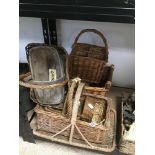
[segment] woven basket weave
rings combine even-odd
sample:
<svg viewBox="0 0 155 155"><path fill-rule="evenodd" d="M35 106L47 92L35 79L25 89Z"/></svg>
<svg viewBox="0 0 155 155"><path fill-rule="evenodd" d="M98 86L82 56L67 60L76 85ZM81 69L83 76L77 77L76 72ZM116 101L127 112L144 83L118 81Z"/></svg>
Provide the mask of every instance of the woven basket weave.
<svg viewBox="0 0 155 155"><path fill-rule="evenodd" d="M72 50L71 54L69 58L69 72L70 78L80 77L83 81L93 83L98 83L101 81L104 70L104 67L106 63L108 60L108 47L107 42L103 34L95 29L84 29L86 30L82 30L75 39L74 44L73 42ZM92 32L100 36L103 41L105 45L105 47L102 47L94 45L83 43L77 43L78 40L81 35L87 32Z"/></svg>
<svg viewBox="0 0 155 155"><path fill-rule="evenodd" d="M72 111L71 115L68 115L69 111L63 112L63 113L59 111L52 109L47 109L38 105L35 109L35 111L37 115L37 131L35 131L35 134L40 136L45 137L51 140L58 141L64 143L91 149L104 151L109 152L113 151L115 148L115 127L116 123L115 116L115 112L114 110L110 108L110 104L111 100L105 97L99 97L103 99L107 102L106 118L105 121L103 125L102 124L94 127L92 126L87 122L78 119L79 100L80 100L81 95L82 91L84 88L84 84L80 83L78 86L75 96L73 107L67 109L71 109ZM69 91L70 94L68 94L68 99L70 99L70 96L73 96L74 92ZM78 82L73 80L72 84L75 88L75 83L77 83ZM67 138L65 142L63 137L63 139L59 138L63 136ZM73 102L73 98L72 100L67 100L67 102ZM69 88L73 88L72 86Z"/></svg>
<svg viewBox="0 0 155 155"><path fill-rule="evenodd" d="M84 90L87 94L88 93L99 95L105 96L111 87L112 85L112 78L114 69L114 65L109 65L111 66L105 65L104 70L102 77L102 78L99 84L91 84L87 83L87 87L86 85Z"/></svg>

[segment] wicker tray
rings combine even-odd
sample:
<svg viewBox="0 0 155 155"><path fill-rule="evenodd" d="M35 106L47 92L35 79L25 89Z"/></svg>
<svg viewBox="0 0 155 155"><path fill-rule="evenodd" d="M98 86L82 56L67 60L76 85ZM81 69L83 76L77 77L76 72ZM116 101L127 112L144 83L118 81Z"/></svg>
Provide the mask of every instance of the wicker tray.
<svg viewBox="0 0 155 155"><path fill-rule="evenodd" d="M83 83L80 83L77 89L75 96L73 107L67 108L68 110L67 115L64 111L63 113L57 110L51 109L50 110L42 107L38 105L35 109L35 111L37 114L37 130L34 131L34 134L41 137L54 141L62 142L63 143L81 147L97 150L108 152L114 151L115 147L115 128L116 124L115 115L116 117L115 112L114 110L110 108L110 105L111 99L104 97L101 98L106 100L108 105L109 105L106 112L106 117L105 122L103 125L99 125L94 127L87 122L76 119L78 118L78 114L79 102L80 98L84 85ZM72 83L71 90L73 87L72 88L73 84L75 88L75 83L77 83L77 81L73 81ZM68 115L69 109L73 110L72 111L71 115ZM68 97L70 100L70 96L74 96L71 93Z"/></svg>

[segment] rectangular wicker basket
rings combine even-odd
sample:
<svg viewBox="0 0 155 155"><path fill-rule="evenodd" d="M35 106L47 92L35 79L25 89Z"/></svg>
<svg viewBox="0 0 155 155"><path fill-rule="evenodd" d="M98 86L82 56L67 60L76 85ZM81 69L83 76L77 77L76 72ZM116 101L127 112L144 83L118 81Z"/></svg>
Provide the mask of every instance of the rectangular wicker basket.
<svg viewBox="0 0 155 155"><path fill-rule="evenodd" d="M83 83L80 83L77 89L72 110L72 114L71 117L67 114L63 114L62 112L50 108L50 111L46 106L45 108L41 106L37 105L35 109L34 109L37 115L37 130L33 133L44 138L72 145L101 151L110 152L114 150L115 148L115 131L116 123L115 116L116 118L115 112L114 110L110 108L111 100L111 99L104 97L100 97L102 96L98 97L106 100L107 106L105 123L100 125L94 126L94 127L90 125L90 123L83 121L78 119L78 114L79 102L80 98L84 85Z"/></svg>

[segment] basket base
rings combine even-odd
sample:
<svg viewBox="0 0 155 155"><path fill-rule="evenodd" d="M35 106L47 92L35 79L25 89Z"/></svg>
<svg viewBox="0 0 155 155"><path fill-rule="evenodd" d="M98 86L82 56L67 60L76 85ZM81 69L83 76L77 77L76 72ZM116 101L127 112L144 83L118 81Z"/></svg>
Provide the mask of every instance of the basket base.
<svg viewBox="0 0 155 155"><path fill-rule="evenodd" d="M111 147L107 147L107 144L106 146L104 145L92 143L90 143L94 146L92 147L91 147L83 142L82 140L73 139L73 140L70 144L69 139L69 138L65 136L59 135L58 135L54 138L52 137L54 134L48 132L36 130L37 129L33 129L33 134L36 136L47 139L48 140L61 143L66 144L73 146L84 148L92 150L95 150L103 152L111 152L115 150L115 146L116 144L114 140L112 147L111 145Z"/></svg>

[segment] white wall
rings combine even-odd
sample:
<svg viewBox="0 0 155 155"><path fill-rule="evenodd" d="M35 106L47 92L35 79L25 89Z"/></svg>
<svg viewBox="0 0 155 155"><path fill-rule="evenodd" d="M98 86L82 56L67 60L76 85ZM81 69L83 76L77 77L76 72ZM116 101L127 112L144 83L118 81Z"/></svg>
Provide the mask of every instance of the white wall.
<svg viewBox="0 0 155 155"><path fill-rule="evenodd" d="M25 46L29 43L33 43L31 42L38 43L36 42L43 43L44 41L43 35L42 31L42 27L41 20L40 18L32 18L24 17L20 17L19 20L19 61L22 62L27 62L26 57Z"/></svg>
<svg viewBox="0 0 155 155"><path fill-rule="evenodd" d="M76 36L80 31L81 30L87 28L93 28L97 29L103 33L107 39L109 47L109 63L110 63L115 65L115 69L113 77L113 85L117 86L126 87L134 87L135 83L135 29L134 24L125 24L115 23L99 22L81 21L65 20L57 20L57 26L58 44L61 45L66 48L69 54L71 50L71 46ZM20 55L19 53L19 58L21 62L25 62L26 61L25 54L25 49L24 49L27 43L34 42L44 42L43 39L41 21L39 18L30 18L20 17L20 20L19 25L20 23L19 49ZM95 35L91 33L89 35L88 33L83 35L82 36L79 41L82 42L87 42L92 43L98 45L103 45L101 39Z"/></svg>

